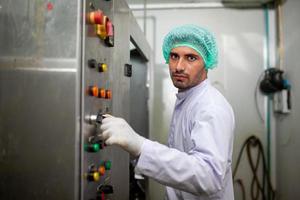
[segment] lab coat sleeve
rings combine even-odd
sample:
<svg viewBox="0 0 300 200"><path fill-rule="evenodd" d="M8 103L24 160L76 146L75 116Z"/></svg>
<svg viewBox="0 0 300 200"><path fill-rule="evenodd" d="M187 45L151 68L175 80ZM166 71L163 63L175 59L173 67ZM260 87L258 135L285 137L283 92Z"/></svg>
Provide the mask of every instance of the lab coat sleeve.
<svg viewBox="0 0 300 200"><path fill-rule="evenodd" d="M159 143L153 141L147 140L144 142L139 160L136 167L136 172L140 173L152 178L165 185L187 192L197 195L204 194L213 195L222 190L224 186L224 178L226 173L230 167L231 161L231 157L230 159L232 148L233 120L231 115L223 110L214 109L207 113L201 113L200 115L196 115L192 123L191 137L194 145L189 152L182 152L176 149L168 147Z"/></svg>

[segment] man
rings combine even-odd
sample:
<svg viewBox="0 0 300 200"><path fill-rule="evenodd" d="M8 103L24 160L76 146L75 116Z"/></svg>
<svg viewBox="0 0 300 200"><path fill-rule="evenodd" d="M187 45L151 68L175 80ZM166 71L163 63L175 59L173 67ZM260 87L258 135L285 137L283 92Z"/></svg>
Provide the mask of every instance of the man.
<svg viewBox="0 0 300 200"><path fill-rule="evenodd" d="M102 137L106 144L111 145L115 144L120 146L134 156L138 156L138 160L135 171L150 177L167 186L166 189L166 198L172 200L182 199L189 200L197 199L206 200L234 200L232 180L231 164L234 124L234 115L231 107L224 97L212 86L207 79L207 74L208 70L216 66L218 53L216 43L212 34L203 28L193 25L185 25L176 28L166 35L163 45L163 51L164 57L169 66L170 75L173 82L174 86L178 88L178 93L169 133L168 146L146 139L137 134L123 119L107 115L101 127L102 131Z"/></svg>

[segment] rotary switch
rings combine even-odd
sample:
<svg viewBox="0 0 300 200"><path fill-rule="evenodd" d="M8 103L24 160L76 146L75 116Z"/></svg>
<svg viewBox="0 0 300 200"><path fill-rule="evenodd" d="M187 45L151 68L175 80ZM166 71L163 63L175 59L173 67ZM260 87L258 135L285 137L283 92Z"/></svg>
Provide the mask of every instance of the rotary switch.
<svg viewBox="0 0 300 200"><path fill-rule="evenodd" d="M103 116L102 110L98 110L100 111L96 114L92 114L88 116L85 117L85 119L89 124L93 125L97 125L101 124L104 117Z"/></svg>

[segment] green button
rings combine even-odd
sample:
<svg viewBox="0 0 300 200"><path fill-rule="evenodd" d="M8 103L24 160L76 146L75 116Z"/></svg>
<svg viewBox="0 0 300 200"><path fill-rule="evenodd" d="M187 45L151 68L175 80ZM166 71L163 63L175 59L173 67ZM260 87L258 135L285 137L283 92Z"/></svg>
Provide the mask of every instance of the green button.
<svg viewBox="0 0 300 200"><path fill-rule="evenodd" d="M106 170L110 170L111 168L111 161L105 161L104 165Z"/></svg>
<svg viewBox="0 0 300 200"><path fill-rule="evenodd" d="M97 143L93 144L85 144L84 147L85 151L90 152L98 152L100 149L100 145Z"/></svg>

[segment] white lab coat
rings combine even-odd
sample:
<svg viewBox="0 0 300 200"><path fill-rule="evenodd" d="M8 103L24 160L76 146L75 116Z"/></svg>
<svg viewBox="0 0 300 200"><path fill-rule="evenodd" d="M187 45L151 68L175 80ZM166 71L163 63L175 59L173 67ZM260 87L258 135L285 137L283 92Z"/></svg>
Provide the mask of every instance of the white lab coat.
<svg viewBox="0 0 300 200"><path fill-rule="evenodd" d="M231 166L234 125L234 115L231 106L221 94L206 80L198 85L186 91L177 94L177 99L173 115L169 134L168 147L159 143L153 141L147 140L143 144L141 153L135 169L137 173L143 174L156 180L166 186L166 199L173 200L181 199L188 200L200 199L201 200L234 200L233 190Z"/></svg>

